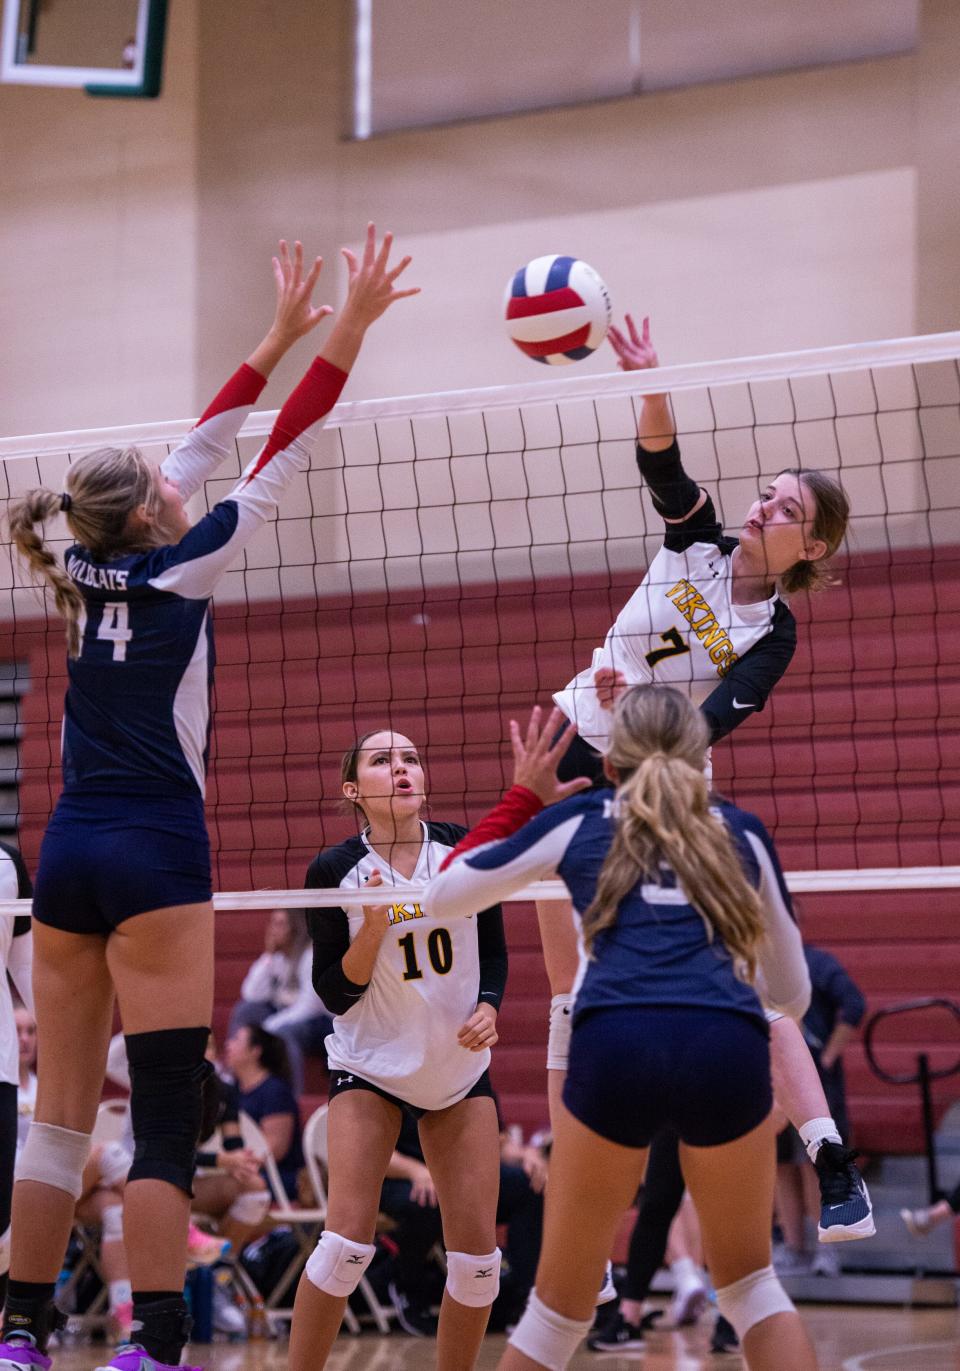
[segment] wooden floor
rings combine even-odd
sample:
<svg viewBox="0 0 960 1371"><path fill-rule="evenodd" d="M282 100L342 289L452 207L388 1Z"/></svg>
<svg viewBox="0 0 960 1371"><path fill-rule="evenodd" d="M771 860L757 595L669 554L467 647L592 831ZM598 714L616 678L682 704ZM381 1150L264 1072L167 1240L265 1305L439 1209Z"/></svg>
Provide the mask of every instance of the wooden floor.
<svg viewBox="0 0 960 1371"><path fill-rule="evenodd" d="M822 1306L802 1311L818 1349L821 1371L960 1371L960 1313L952 1310L893 1310L885 1308ZM732 1371L744 1366L739 1356L709 1356L707 1327L651 1335L646 1352L626 1355L581 1352L571 1365L574 1371L622 1371L642 1367L642 1371ZM366 1334L357 1339L341 1336L328 1363L328 1371L433 1371L434 1343L395 1335L387 1338ZM279 1371L287 1366L286 1342L196 1347L192 1362L214 1371ZM86 1347L59 1348L54 1358L54 1371L90 1371L103 1364L104 1356ZM494 1371L505 1343L503 1336L491 1336L485 1344L476 1371Z"/></svg>

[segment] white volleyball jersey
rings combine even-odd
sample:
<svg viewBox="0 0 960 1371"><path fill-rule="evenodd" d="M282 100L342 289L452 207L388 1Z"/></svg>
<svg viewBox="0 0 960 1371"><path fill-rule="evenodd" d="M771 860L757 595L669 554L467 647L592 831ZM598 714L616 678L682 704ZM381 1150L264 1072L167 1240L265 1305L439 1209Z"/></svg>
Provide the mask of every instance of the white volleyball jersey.
<svg viewBox="0 0 960 1371"><path fill-rule="evenodd" d="M553 697L585 741L602 753L608 750L612 712L601 707L594 684L594 673L603 666L621 671L629 684L666 684L682 689L709 715L714 740L728 733L743 718L762 707L767 695L789 662L795 643L794 617L776 594L766 601L747 605L733 604L732 555L736 541L716 535L708 541L686 541L693 529L685 525L683 534L671 530L639 586L620 613L602 645L594 650L591 664Z"/></svg>
<svg viewBox="0 0 960 1371"><path fill-rule="evenodd" d="M425 905L390 901L390 886L432 879L465 830L455 825L423 823L423 840L416 868L410 879L399 874L361 835L319 855L309 867L307 887L361 888L375 869L382 873L384 886L371 893L371 903L387 904L389 925L366 988L354 987L345 1003L326 1002L335 1019L326 1046L330 1073L355 1074L419 1109L440 1110L463 1098L490 1064L490 1051L472 1052L458 1045L457 1032L475 1011L482 994L480 941L483 921L498 923L502 942L502 920L499 909L482 911L466 919L436 920ZM323 972L338 969L340 959L363 925L362 907L308 910L308 919L315 946L314 986L324 998ZM490 992L485 997L497 1005L500 995Z"/></svg>

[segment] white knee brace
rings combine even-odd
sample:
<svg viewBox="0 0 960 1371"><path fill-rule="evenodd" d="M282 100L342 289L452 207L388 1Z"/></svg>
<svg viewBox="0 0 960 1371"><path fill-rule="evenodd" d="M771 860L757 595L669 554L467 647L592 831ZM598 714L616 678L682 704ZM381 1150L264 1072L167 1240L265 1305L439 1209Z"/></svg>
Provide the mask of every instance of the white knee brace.
<svg viewBox="0 0 960 1371"><path fill-rule="evenodd" d="M371 1261L376 1250L374 1244L359 1244L329 1230L324 1230L317 1245L306 1264L305 1271L308 1278L315 1287L330 1296L343 1298L349 1296L357 1287Z"/></svg>
<svg viewBox="0 0 960 1371"><path fill-rule="evenodd" d="M794 1306L782 1286L771 1264L751 1273L732 1284L717 1290L717 1301L721 1312L733 1326L740 1341L753 1326L778 1313L794 1312Z"/></svg>
<svg viewBox="0 0 960 1371"><path fill-rule="evenodd" d="M568 1066L570 1041L572 1029L572 1012L575 997L572 993L553 995L550 1006L547 1059L546 1065L547 1070L566 1071Z"/></svg>
<svg viewBox="0 0 960 1371"><path fill-rule="evenodd" d="M446 1252L447 1268L446 1289L454 1300L467 1307L479 1308L491 1305L498 1295L500 1286L501 1250L497 1247L489 1255L474 1255L453 1251Z"/></svg>
<svg viewBox="0 0 960 1371"><path fill-rule="evenodd" d="M16 1162L15 1179L38 1182L66 1192L76 1201L82 1193L82 1175L91 1147L90 1135L35 1121L30 1126L26 1142Z"/></svg>
<svg viewBox="0 0 960 1371"><path fill-rule="evenodd" d="M526 1309L520 1321L509 1338L510 1345L548 1371L564 1371L592 1324L592 1318L577 1320L567 1318L550 1309L540 1301L534 1288L530 1293Z"/></svg>
<svg viewBox="0 0 960 1371"><path fill-rule="evenodd" d="M100 1162L101 1184L112 1189L125 1181L133 1160L131 1152L119 1141L114 1141L103 1144L100 1154Z"/></svg>
<svg viewBox="0 0 960 1371"><path fill-rule="evenodd" d="M123 1238L123 1204L115 1204L104 1207L101 1218L101 1241L105 1243L114 1242L121 1242Z"/></svg>
<svg viewBox="0 0 960 1371"><path fill-rule="evenodd" d="M269 1210L271 1202L270 1192L266 1190L241 1193L230 1206L228 1212L228 1217L240 1223L251 1225L257 1225L265 1218Z"/></svg>

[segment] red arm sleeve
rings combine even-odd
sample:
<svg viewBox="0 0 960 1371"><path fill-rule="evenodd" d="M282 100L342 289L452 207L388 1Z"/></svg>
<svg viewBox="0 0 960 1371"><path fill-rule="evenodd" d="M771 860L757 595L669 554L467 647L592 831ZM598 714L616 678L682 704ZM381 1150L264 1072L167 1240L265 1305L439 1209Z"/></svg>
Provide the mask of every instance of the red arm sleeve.
<svg viewBox="0 0 960 1371"><path fill-rule="evenodd" d="M445 870L455 858L472 849L507 837L518 830L544 808L543 802L531 791L525 787L515 785L510 788L498 804L466 834L444 860L440 869Z"/></svg>

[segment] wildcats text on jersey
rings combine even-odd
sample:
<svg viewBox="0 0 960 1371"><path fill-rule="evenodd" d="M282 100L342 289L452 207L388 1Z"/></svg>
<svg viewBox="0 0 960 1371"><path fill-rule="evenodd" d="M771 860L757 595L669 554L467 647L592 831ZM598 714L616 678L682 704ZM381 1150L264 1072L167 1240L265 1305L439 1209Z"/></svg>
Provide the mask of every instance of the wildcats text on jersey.
<svg viewBox="0 0 960 1371"><path fill-rule="evenodd" d="M710 659L717 667L717 674L723 677L738 658L726 631L720 626L710 605L700 592L687 579L682 579L666 592L666 598L673 602L690 624L693 631L708 650Z"/></svg>
<svg viewBox="0 0 960 1371"><path fill-rule="evenodd" d="M67 571L74 581L93 588L117 591L127 591L129 570L93 565L74 555L69 555L66 562Z"/></svg>

